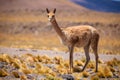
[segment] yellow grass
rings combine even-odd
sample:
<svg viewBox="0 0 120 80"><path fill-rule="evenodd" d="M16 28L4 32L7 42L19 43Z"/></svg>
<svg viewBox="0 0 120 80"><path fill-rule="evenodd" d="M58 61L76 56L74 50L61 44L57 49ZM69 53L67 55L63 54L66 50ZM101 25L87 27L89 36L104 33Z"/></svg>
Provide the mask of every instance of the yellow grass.
<svg viewBox="0 0 120 80"><path fill-rule="evenodd" d="M92 77L91 75L91 80L100 80L98 76L94 75Z"/></svg>
<svg viewBox="0 0 120 80"><path fill-rule="evenodd" d="M97 75L102 78L107 77L108 78L109 77L113 77L113 74L109 67L109 66L104 65L100 65L98 69L99 69L99 73L98 71Z"/></svg>
<svg viewBox="0 0 120 80"><path fill-rule="evenodd" d="M83 77L88 77L90 74L87 72L85 71L82 73Z"/></svg>
<svg viewBox="0 0 120 80"><path fill-rule="evenodd" d="M5 70L7 69L0 69L0 77L4 77L9 75L7 71Z"/></svg>
<svg viewBox="0 0 120 80"><path fill-rule="evenodd" d="M34 49L47 50L62 51L66 51L64 52L68 51L67 47L61 44L57 36L55 35L49 35L49 36L46 34L41 35L43 34L38 35L40 36L35 36L31 34L26 35L28 34L26 34L24 37L24 34L12 35L0 33L0 47L6 47L21 48L27 48ZM120 48L119 50L120 44L120 43L119 39L112 39L108 37L106 38L101 38L99 44L99 53L115 54L120 54ZM75 48L75 52L84 52L83 48ZM91 49L90 51L92 51Z"/></svg>
<svg viewBox="0 0 120 80"><path fill-rule="evenodd" d="M102 53L113 54L120 54L120 48L119 50L120 46L120 39L116 38L113 38L108 37L104 38L101 38L100 41L99 45L99 49Z"/></svg>
<svg viewBox="0 0 120 80"><path fill-rule="evenodd" d="M118 16L120 16L120 14L104 13L100 12L102 13L96 12L89 12L82 14L84 13L80 13L78 10L76 13L72 13L72 11L59 11L58 9L58 13L56 15L58 21L61 22L61 21L64 22L88 22L93 23L97 22L109 24L109 23L113 23L116 24L114 23L119 23L120 19ZM20 22L24 23L39 22L39 21L44 22L48 22L47 17L47 13L43 12L45 13L40 12L38 15L35 15L35 12L27 12L21 11L20 13L20 11L16 13L0 13L0 21L3 22L7 22L18 23L22 23Z"/></svg>
<svg viewBox="0 0 120 80"><path fill-rule="evenodd" d="M69 73L69 65L68 65L68 60L63 61L63 62L58 64L58 63L54 63L55 61L58 61L58 60L63 60L60 56L59 58L54 57L54 58L51 58L49 56L43 55L41 56L41 55L37 55L37 56L31 54L24 54L19 56L19 58L18 57L9 56L8 54L2 54L0 55L0 59L2 59L3 60L3 59L6 59L4 61L1 61L1 62L5 62L8 63L10 68L12 67L16 69L16 71L13 70L13 71L10 72L7 71L7 69L5 69L5 67L2 68L2 69L0 69L0 76L3 77L13 74L13 76L15 76L16 78L21 78L21 79L24 79L24 78L27 79L27 77L26 76L27 74L38 74L38 75L46 75L46 78L50 79L49 78L53 78L53 79L58 80L60 79L61 80L61 78L58 77L57 75L60 74L63 75L63 74L68 74ZM118 73L118 72L116 72L116 70L114 68L116 66L117 67L120 66L119 62L120 63L120 61L116 59L111 60L109 62L112 62L113 66L110 66L110 65L106 65L107 64L107 62L99 64L99 67L98 70L99 70L98 73L95 74L94 76L91 76L90 72L85 70L85 71L82 72L79 72L80 68L79 64L78 66L75 66L76 70L72 72L72 74L75 77L76 80L82 79L81 78L87 78L87 77L91 76L90 78L93 80L96 80L96 79L99 80L99 78L110 78L110 77L113 77L113 73L115 73L115 72ZM38 56L41 57L42 60L48 60L49 59L52 63L49 63L49 65L52 65L54 63L54 69L50 67L47 66L45 66L45 64L48 64L48 63L45 62L41 62L41 61L40 62ZM17 60L18 61L19 60L20 62L22 62L22 63L19 63L19 65L21 67L17 68L15 67L15 65L12 65L14 62L9 63L7 60L7 59L9 60L10 58L9 57L11 57L12 61L16 61ZM32 63L33 65L31 65L31 63L29 63L26 61L26 58L28 58L30 55L33 58L37 60L33 60L33 62ZM116 61L118 65L114 65L115 63L113 61ZM93 71L95 70L90 68L90 67L87 67L88 69L91 69ZM9 56L9 57L6 57L6 58L2 57L1 56ZM94 63L92 60L90 64ZM64 65L66 64L67 61L67 66ZM24 55L26 58L23 58ZM76 61L74 61L74 64ZM22 61L24 61L23 63ZM19 73L21 73L21 75ZM34 67L31 67L34 66ZM79 63L77 62L77 63ZM6 66L6 65L5 65Z"/></svg>
<svg viewBox="0 0 120 80"><path fill-rule="evenodd" d="M17 71L13 71L12 73L15 77L16 78L20 78L20 76L18 72Z"/></svg>
<svg viewBox="0 0 120 80"><path fill-rule="evenodd" d="M45 16L47 15L42 16L36 16L32 14L27 13L29 14L27 14L23 13L19 15L17 14L12 15L8 14L3 13L5 14L0 13L0 18L1 16L0 21L3 22L16 23L22 23L20 22L24 23L37 22L41 21L42 22L48 21L47 20L47 16L46 19L44 16ZM16 16L15 17L15 15L16 15Z"/></svg>

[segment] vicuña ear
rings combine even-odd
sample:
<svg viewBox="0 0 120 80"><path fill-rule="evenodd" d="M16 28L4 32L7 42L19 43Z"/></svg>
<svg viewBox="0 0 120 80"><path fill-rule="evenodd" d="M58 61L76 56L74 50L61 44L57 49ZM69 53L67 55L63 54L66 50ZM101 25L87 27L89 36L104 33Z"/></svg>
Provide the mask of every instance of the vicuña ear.
<svg viewBox="0 0 120 80"><path fill-rule="evenodd" d="M56 11L56 7L53 11L54 14Z"/></svg>
<svg viewBox="0 0 120 80"><path fill-rule="evenodd" d="M48 8L47 7L46 10L48 14L49 12Z"/></svg>

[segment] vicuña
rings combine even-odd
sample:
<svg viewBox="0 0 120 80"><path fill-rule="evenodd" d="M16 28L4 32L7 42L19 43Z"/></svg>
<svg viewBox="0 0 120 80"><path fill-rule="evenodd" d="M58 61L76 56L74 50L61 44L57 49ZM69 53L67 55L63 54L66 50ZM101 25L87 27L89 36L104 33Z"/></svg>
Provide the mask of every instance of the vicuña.
<svg viewBox="0 0 120 80"><path fill-rule="evenodd" d="M86 60L85 65L84 65L82 70L80 71L84 71L85 68L90 60L89 51L90 45L94 53L96 62L96 68L95 70L97 73L98 69L98 49L99 35L98 31L93 27L88 25L84 25L76 26L69 27L62 29L61 29L57 23L55 16L56 9L55 9L52 11L50 11L46 8L47 13L48 17L48 19L51 23L52 24L54 29L60 38L62 43L63 44L68 47L70 55L69 53L69 57L70 71L70 73L73 68L73 53L74 47L83 47L83 48L85 52Z"/></svg>

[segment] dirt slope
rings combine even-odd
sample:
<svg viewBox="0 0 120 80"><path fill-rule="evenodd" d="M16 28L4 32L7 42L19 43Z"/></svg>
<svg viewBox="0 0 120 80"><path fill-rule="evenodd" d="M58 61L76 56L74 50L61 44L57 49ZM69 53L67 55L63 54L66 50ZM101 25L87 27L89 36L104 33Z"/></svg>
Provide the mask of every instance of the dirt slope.
<svg viewBox="0 0 120 80"><path fill-rule="evenodd" d="M0 3L0 11L5 10L22 10L27 9L25 10L29 9L27 10L31 9L35 9L34 10L38 9L51 8L66 9L78 9L78 8L82 10L84 9L84 10L86 9L81 6L79 6L67 0L1 0Z"/></svg>

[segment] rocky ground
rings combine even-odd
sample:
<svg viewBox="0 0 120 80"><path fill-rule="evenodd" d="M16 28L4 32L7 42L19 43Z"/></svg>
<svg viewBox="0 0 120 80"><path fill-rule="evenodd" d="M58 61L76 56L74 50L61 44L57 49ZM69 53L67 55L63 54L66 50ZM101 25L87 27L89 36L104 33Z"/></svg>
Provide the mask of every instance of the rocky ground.
<svg viewBox="0 0 120 80"><path fill-rule="evenodd" d="M75 67L72 74L69 74L69 63L68 61L69 57L69 53L52 51L48 50L39 50L27 49L9 48L2 48L1 46L0 51L0 80L38 80L76 80L97 80L101 79L106 80L106 79L113 80L119 80L120 78L120 55L113 55L103 54L99 54L99 72L97 73L94 72L95 65L94 58L94 54L90 53L90 56L91 60L86 69L84 72L79 72L85 62L85 57L84 53L74 53L74 63Z"/></svg>

